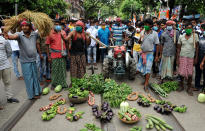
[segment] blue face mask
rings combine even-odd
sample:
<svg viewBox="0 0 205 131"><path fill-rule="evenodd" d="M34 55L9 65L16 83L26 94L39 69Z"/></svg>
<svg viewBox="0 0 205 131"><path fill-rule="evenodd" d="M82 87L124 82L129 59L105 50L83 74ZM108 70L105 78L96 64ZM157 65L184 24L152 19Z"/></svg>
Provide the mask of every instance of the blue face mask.
<svg viewBox="0 0 205 131"><path fill-rule="evenodd" d="M56 25L55 28L55 29L57 32L61 31L62 27L60 25Z"/></svg>
<svg viewBox="0 0 205 131"><path fill-rule="evenodd" d="M155 25L152 29L155 31L158 31L158 27L156 26Z"/></svg>
<svg viewBox="0 0 205 131"><path fill-rule="evenodd" d="M167 30L171 31L173 28L172 26L167 26Z"/></svg>
<svg viewBox="0 0 205 131"><path fill-rule="evenodd" d="M201 25L202 24L198 24L196 25L200 27Z"/></svg>

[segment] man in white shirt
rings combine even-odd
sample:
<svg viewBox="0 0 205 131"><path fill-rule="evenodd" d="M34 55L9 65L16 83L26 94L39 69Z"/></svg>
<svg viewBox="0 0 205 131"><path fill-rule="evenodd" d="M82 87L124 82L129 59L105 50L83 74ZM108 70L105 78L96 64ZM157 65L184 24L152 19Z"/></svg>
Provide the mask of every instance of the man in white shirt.
<svg viewBox="0 0 205 131"><path fill-rule="evenodd" d="M97 71L98 67L97 69L96 58L96 41L92 39L91 40L91 44L88 46L87 51L88 63L90 67L91 63L91 55L93 55L93 59L94 69L96 69ZM95 28L95 24L93 20L92 19L90 28L88 28L86 32L89 32L91 35L92 36L96 38L97 38L98 34L98 30Z"/></svg>
<svg viewBox="0 0 205 131"><path fill-rule="evenodd" d="M11 55L13 66L14 72L16 76L18 79L19 80L23 80L23 78L20 74L18 69L18 65L19 53L19 49L20 51L17 40L8 40L8 41L10 44L12 51L12 57ZM8 33L11 35L12 35L12 33Z"/></svg>

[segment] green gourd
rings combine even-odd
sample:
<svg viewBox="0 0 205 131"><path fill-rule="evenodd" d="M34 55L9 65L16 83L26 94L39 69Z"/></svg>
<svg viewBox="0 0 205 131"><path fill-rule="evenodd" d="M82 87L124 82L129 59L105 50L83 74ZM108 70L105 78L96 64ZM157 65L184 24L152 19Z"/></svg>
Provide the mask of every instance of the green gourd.
<svg viewBox="0 0 205 131"><path fill-rule="evenodd" d="M56 85L55 92L58 93L62 90L62 86L61 85L58 85L57 87Z"/></svg>
<svg viewBox="0 0 205 131"><path fill-rule="evenodd" d="M47 87L45 88L44 88L42 93L43 95L47 95L50 91L51 90Z"/></svg>

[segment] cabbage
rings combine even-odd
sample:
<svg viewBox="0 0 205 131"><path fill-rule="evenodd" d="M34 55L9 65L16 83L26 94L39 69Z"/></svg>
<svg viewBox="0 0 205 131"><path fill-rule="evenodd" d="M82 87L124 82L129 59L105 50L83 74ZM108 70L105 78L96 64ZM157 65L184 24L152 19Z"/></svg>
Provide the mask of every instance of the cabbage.
<svg viewBox="0 0 205 131"><path fill-rule="evenodd" d="M51 90L47 87L43 89L42 93L43 95L47 95L50 91Z"/></svg>
<svg viewBox="0 0 205 131"><path fill-rule="evenodd" d="M129 103L127 102L121 102L120 107L120 111L123 113L127 112L127 111L129 107Z"/></svg>
<svg viewBox="0 0 205 131"><path fill-rule="evenodd" d="M205 102L205 94L201 93L198 95L198 101L201 102Z"/></svg>
<svg viewBox="0 0 205 131"><path fill-rule="evenodd" d="M61 85L57 85L59 86L56 86L55 91L57 93L61 91L62 90L62 86Z"/></svg>

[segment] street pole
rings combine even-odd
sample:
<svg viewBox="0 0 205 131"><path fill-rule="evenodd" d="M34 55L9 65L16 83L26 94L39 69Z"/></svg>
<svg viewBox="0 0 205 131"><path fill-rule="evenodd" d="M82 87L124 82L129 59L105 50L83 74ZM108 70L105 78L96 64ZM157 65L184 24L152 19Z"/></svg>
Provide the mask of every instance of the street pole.
<svg viewBox="0 0 205 131"><path fill-rule="evenodd" d="M15 0L15 15L19 14L18 13L18 7L17 0Z"/></svg>

